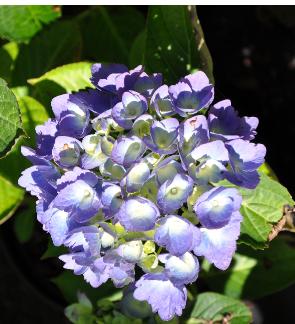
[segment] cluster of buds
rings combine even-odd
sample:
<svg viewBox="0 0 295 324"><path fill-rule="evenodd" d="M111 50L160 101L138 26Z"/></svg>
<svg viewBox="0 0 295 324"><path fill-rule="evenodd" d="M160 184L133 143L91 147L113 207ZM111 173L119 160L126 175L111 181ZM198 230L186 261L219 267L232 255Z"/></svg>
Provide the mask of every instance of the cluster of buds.
<svg viewBox="0 0 295 324"><path fill-rule="evenodd" d="M162 85L162 74L147 75L141 65L130 71L122 64L93 64L91 81L96 88L58 96L52 100L52 107L55 118L36 128L37 140L36 150L22 146L22 154L32 162L33 166L23 171L18 183L38 199L36 205L37 217L51 237L56 246L64 245L69 248L69 253L60 256L65 268L73 270L76 275L81 275L94 287L98 287L110 279L117 288L131 284L134 298L141 301L147 301L163 320L169 320L176 315L181 315L186 303L188 285L197 280L199 269L198 257L203 257L220 269L227 269L235 251L242 217L239 211L242 199L236 187L255 188L259 182L258 167L263 163L266 151L264 145L251 143L256 134L258 119L254 117L239 117L228 99L214 104L214 88L204 73L199 71L184 77L175 85ZM219 185L222 180L232 183L232 187Z"/></svg>

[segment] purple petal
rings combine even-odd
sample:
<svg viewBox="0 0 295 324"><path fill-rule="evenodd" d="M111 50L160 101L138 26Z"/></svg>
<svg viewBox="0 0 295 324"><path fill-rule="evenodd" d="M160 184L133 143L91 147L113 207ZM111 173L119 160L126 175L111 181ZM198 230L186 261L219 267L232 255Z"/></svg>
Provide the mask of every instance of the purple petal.
<svg viewBox="0 0 295 324"><path fill-rule="evenodd" d="M35 128L37 136L37 148L36 150L38 155L45 156L49 157L50 158L52 154L52 149L54 144L55 138L56 137L58 132L57 129L57 121L54 121L50 119L43 124L44 125L39 125Z"/></svg>
<svg viewBox="0 0 295 324"><path fill-rule="evenodd" d="M51 166L40 165L38 166L33 166L23 171L21 176L18 181L19 185L24 188L33 195L45 201L49 202L57 195L56 188L56 181L60 176L59 172L57 171L55 167Z"/></svg>
<svg viewBox="0 0 295 324"><path fill-rule="evenodd" d="M57 196L52 202L52 206L62 210L66 211L79 222L83 223L87 221L91 218L96 215L101 207L100 199L99 198L99 193L95 190L97 189L92 187L82 180L77 180L64 188L59 192Z"/></svg>
<svg viewBox="0 0 295 324"><path fill-rule="evenodd" d="M157 197L157 203L160 208L164 214L170 213L178 209L182 206L184 202L186 202L188 198L191 194L193 190L193 180L189 176L182 174L177 174L172 180L168 180L162 184L159 190Z"/></svg>
<svg viewBox="0 0 295 324"><path fill-rule="evenodd" d="M92 74L91 81L93 85L99 88L113 92L117 91L116 90L115 81L116 81L116 77L120 74L128 71L127 67L121 64L106 64L96 63L98 64L93 64L91 70Z"/></svg>
<svg viewBox="0 0 295 324"><path fill-rule="evenodd" d="M144 153L146 149L144 144L139 137L135 136L121 136L115 141L113 149L111 155L111 159L115 162L125 167L129 167L132 164L138 161Z"/></svg>
<svg viewBox="0 0 295 324"><path fill-rule="evenodd" d="M100 114L106 111L112 107L113 100L114 100L113 96L106 92L98 90L91 89L87 91L81 91L74 94L70 95L69 99L80 104L87 108L91 111L97 114ZM74 100L73 98L74 95Z"/></svg>
<svg viewBox="0 0 295 324"><path fill-rule="evenodd" d="M156 229L155 236L155 242L159 245L164 247L168 250L170 254L180 256L187 252L192 250L200 241L200 234L199 229L187 220L179 216L170 215L161 219L158 223L160 226Z"/></svg>
<svg viewBox="0 0 295 324"><path fill-rule="evenodd" d="M259 175L256 170L259 166L263 164L266 151L265 145L252 143L239 139L228 142L226 145L229 153L230 164L232 171L226 172L225 176L228 180L237 185L251 189L253 189L258 185L259 181Z"/></svg>
<svg viewBox="0 0 295 324"><path fill-rule="evenodd" d="M141 301L147 301L151 305L153 312L158 312L161 319L167 321L172 319L175 315L182 316L182 310L185 308L187 296L187 289L183 286L179 287L173 284L164 273L150 273L142 276L136 283L136 288L134 292L134 298Z"/></svg>
<svg viewBox="0 0 295 324"><path fill-rule="evenodd" d="M49 232L51 236L53 243L55 246L59 246L63 244L70 230L70 229L75 225L70 222L69 218L69 214L67 212L54 208L49 208L44 214L43 218L42 218L40 222L44 224L43 229Z"/></svg>
<svg viewBox="0 0 295 324"><path fill-rule="evenodd" d="M103 209L105 213L108 218L113 216L118 212L120 208L122 203L122 199L121 195L122 195L120 186L111 183L105 182L104 182L102 186L102 190L101 201L103 205Z"/></svg>
<svg viewBox="0 0 295 324"><path fill-rule="evenodd" d="M214 229L200 228L202 237L201 243L195 247L194 252L197 256L204 256L209 262L214 264L218 268L222 270L226 270L229 266L236 249L236 240L238 239L240 232L240 224L242 220L242 217L239 212L235 212L232 216L230 222L225 226L218 229Z"/></svg>
<svg viewBox="0 0 295 324"><path fill-rule="evenodd" d="M155 73L149 76L144 72L139 75L139 76L134 85L134 90L142 94L147 97L151 97L152 93L153 95L154 90L161 86L162 82L162 74L159 73Z"/></svg>
<svg viewBox="0 0 295 324"><path fill-rule="evenodd" d="M142 74L143 70L143 66L140 65L128 72L123 73L119 75L118 76L116 79L116 91L117 89L119 95L121 95L126 91L135 89L134 88L134 86L140 75Z"/></svg>
<svg viewBox="0 0 295 324"><path fill-rule="evenodd" d="M81 252L85 251L86 253L90 253L91 256L100 256L101 241L100 241L102 233L99 230L97 226L85 226L74 229L70 232L67 238L64 242L64 245L70 248L72 251Z"/></svg>
<svg viewBox="0 0 295 324"><path fill-rule="evenodd" d="M145 97L134 91L128 91L123 93L122 98L122 102L117 103L112 110L112 115L115 121L122 127L126 129L132 129L133 120L137 118L144 113L147 109L147 102Z"/></svg>
<svg viewBox="0 0 295 324"><path fill-rule="evenodd" d="M76 167L71 171L67 171L61 178L57 180L57 190L60 191L66 187L68 185L75 182L77 180L82 180L84 181L92 187L94 187L98 182L98 177L94 173L87 170L84 170L78 167Z"/></svg>
<svg viewBox="0 0 295 324"><path fill-rule="evenodd" d="M176 147L175 142L178 135L178 129L179 123L177 119L173 118L169 118L161 121L154 121L151 128L151 136L150 140L143 138L147 146L154 151L161 154L171 154L176 151Z"/></svg>
<svg viewBox="0 0 295 324"><path fill-rule="evenodd" d="M84 102L80 100L80 93L76 94L64 94L56 97L52 99L51 105L56 118L58 122L57 128L60 135L69 136L73 137L78 138L84 137L89 131L89 122L90 114L88 109Z"/></svg>
<svg viewBox="0 0 295 324"><path fill-rule="evenodd" d="M188 83L192 89L193 90L196 92L198 92L210 85L210 83L208 78L205 73L201 71L198 71L194 73L186 76L183 79L183 81Z"/></svg>
<svg viewBox="0 0 295 324"><path fill-rule="evenodd" d="M174 107L168 91L168 87L167 85L163 85L157 89L154 93L151 99L150 104L155 110L159 117L166 116L170 116L174 114L175 114Z"/></svg>
<svg viewBox="0 0 295 324"><path fill-rule="evenodd" d="M159 218L160 214L158 209L154 203L145 198L139 197L133 197L127 199L122 205L119 211L118 216L120 223L124 226L126 230L131 231L147 231L153 229L155 225L156 220Z"/></svg>
<svg viewBox="0 0 295 324"><path fill-rule="evenodd" d="M58 136L55 140L54 147L53 145L52 155L54 160L60 167L65 168L71 168L79 164L80 160L80 154L82 149L82 145L81 142L74 138L66 136Z"/></svg>
<svg viewBox="0 0 295 324"><path fill-rule="evenodd" d="M178 257L176 256L168 256L165 262L165 271L172 282L178 285L188 284L193 282L197 279L199 271L199 263L196 257L194 257L191 253L187 252L183 255Z"/></svg>
<svg viewBox="0 0 295 324"><path fill-rule="evenodd" d="M227 162L229 161L228 152L223 142L219 140L215 141L203 144L195 148L190 154L193 159L197 161L198 160L202 158L208 159L209 158L218 161L223 162Z"/></svg>
<svg viewBox="0 0 295 324"><path fill-rule="evenodd" d="M129 170L125 177L121 182L121 186L125 184L126 186L126 192L131 193L139 191L147 180L149 179L150 175L150 170L147 163L143 162L139 162L132 166Z"/></svg>
<svg viewBox="0 0 295 324"><path fill-rule="evenodd" d="M216 187L207 192L206 192L199 197L194 207L194 209L201 224L207 228L219 228L225 226L230 221L232 213L236 212L240 209L242 198L238 192L237 189L233 188Z"/></svg>
<svg viewBox="0 0 295 324"><path fill-rule="evenodd" d="M25 146L21 146L21 154L29 160L32 164L37 165L45 165L50 166L52 165L50 161L47 159L43 157L38 155L35 150Z"/></svg>
<svg viewBox="0 0 295 324"><path fill-rule="evenodd" d="M174 160L178 157L176 154L165 159L158 164L154 169L151 175L155 175L157 181L159 185L162 185L165 181L170 180L172 180L176 175L180 173L184 173L184 170L179 162L178 162Z"/></svg>
<svg viewBox="0 0 295 324"><path fill-rule="evenodd" d="M200 115L189 118L179 125L179 149L184 157L194 150L194 149L202 144L209 142L209 133L207 121L205 116Z"/></svg>
<svg viewBox="0 0 295 324"><path fill-rule="evenodd" d="M209 120L209 125L212 138L227 141L239 138L246 140L253 140L256 134L256 129L258 125L258 119L255 117L239 117L237 113L231 105L231 100L224 100L217 103L210 108L208 120Z"/></svg>

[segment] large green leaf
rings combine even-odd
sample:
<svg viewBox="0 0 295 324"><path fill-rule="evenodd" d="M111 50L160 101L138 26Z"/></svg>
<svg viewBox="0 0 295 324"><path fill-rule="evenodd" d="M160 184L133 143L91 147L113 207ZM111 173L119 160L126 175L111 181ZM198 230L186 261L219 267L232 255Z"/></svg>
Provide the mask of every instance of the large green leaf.
<svg viewBox="0 0 295 324"><path fill-rule="evenodd" d="M23 124L24 129L27 135L27 138L21 138L17 143L10 154L5 158L0 160L0 175L11 181L12 183L17 185L17 181L20 175L21 171L31 164L21 155L20 150L21 145L35 146L35 127L43 122L48 119L48 115L45 109L38 101L31 97L25 96L19 100L19 105L21 113Z"/></svg>
<svg viewBox="0 0 295 324"><path fill-rule="evenodd" d="M22 133L22 127L19 108L17 101L12 91L8 88L6 82L0 78L0 158L11 148L14 143L14 139L18 134Z"/></svg>
<svg viewBox="0 0 295 324"><path fill-rule="evenodd" d="M22 201L24 194L23 190L14 185L8 180L4 178L0 175L0 224L4 223L7 220L11 217L18 207Z"/></svg>
<svg viewBox="0 0 295 324"><path fill-rule="evenodd" d="M20 5L16 6L12 5L10 6L0 6L0 37L5 38L11 41L24 42L30 39L41 29L43 24L47 24L57 19L60 15L60 11L59 7L46 5Z"/></svg>
<svg viewBox="0 0 295 324"><path fill-rule="evenodd" d="M195 69L202 69L209 77L213 82L212 67L212 61L209 52L205 43L202 30L196 14L194 6L150 6L148 14L147 23L146 47L144 57L144 64L149 72L162 72L166 81L175 82L179 79Z"/></svg>
<svg viewBox="0 0 295 324"><path fill-rule="evenodd" d="M145 30L139 34L134 41L130 51L129 58L129 63L130 67L135 67L144 63L144 54L146 39L146 32Z"/></svg>
<svg viewBox="0 0 295 324"><path fill-rule="evenodd" d="M191 318L188 322L188 324L215 323L248 324L251 322L252 316L250 311L247 306L240 301L229 297L218 294L219 293L206 292L198 295L196 303L191 314Z"/></svg>
<svg viewBox="0 0 295 324"><path fill-rule="evenodd" d="M18 187L17 182L21 172L23 170L31 164L20 154L20 145L33 145L35 141L35 126L44 122L48 117L45 109L41 104L31 97L24 97L19 100L19 104L22 116L24 130L25 130L28 136L27 138L22 137L17 143L10 154L6 157L0 160L0 219L0 223L2 223L11 216L23 199L24 194L24 190Z"/></svg>
<svg viewBox="0 0 295 324"><path fill-rule="evenodd" d="M4 45L0 48L0 63L1 61L0 68L0 77L2 78L9 84L11 79L12 71L14 66L14 62L18 54L18 46L15 42L11 42Z"/></svg>
<svg viewBox="0 0 295 324"><path fill-rule="evenodd" d="M294 202L287 189L279 183L263 173L260 173L261 179L259 184L254 190L244 189L239 189L240 193L242 194L243 200L241 208L241 212L243 216L243 220L241 228L241 234L240 241L250 245L255 248L263 248L267 246L269 233L270 233L273 227L283 216L283 206L286 204L294 205Z"/></svg>
<svg viewBox="0 0 295 324"><path fill-rule="evenodd" d="M37 78L29 80L29 83L34 86L33 92L34 96L47 106L48 106L52 98L55 96L68 92L68 93L80 90L89 87L93 87L90 81L91 71L91 63L87 62L79 62L65 65L52 70Z"/></svg>
<svg viewBox="0 0 295 324"><path fill-rule="evenodd" d="M12 79L12 86L21 86L26 85L28 79L37 77L58 66L79 60L81 48L81 39L79 29L76 23L69 21L60 21L51 25L38 34L31 40L29 44L21 44L19 47L19 53L16 59Z"/></svg>
<svg viewBox="0 0 295 324"><path fill-rule="evenodd" d="M135 7L124 6L116 7L114 6L106 7L99 6L82 13L78 20L80 26L83 39L83 57L90 60L102 62L101 61L123 63L128 64L129 53L135 37L143 30L145 21L143 15Z"/></svg>
<svg viewBox="0 0 295 324"><path fill-rule="evenodd" d="M203 274L209 286L213 289L235 298L259 298L285 288L295 282L295 250L286 244L283 239L279 238L271 242L269 248L263 251L259 250L254 250L244 245L239 247L238 252L234 257L233 262L233 266L226 271L222 272L212 268Z"/></svg>

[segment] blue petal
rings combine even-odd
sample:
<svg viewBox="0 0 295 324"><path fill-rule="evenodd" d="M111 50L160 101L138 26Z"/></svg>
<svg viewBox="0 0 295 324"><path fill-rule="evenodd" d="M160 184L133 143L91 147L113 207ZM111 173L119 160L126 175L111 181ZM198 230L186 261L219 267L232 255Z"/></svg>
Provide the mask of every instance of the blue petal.
<svg viewBox="0 0 295 324"><path fill-rule="evenodd" d="M232 216L230 222L225 226L218 229L213 229L201 228L202 238L199 245L195 246L194 253L198 256L204 256L209 262L214 264L218 268L222 270L226 270L229 266L236 249L236 241L240 234L240 225L242 218L239 212L235 212Z"/></svg>
<svg viewBox="0 0 295 324"><path fill-rule="evenodd" d="M159 211L155 204L147 199L140 197L133 197L127 199L122 205L119 211L118 216L120 223L124 226L126 230L131 231L147 231L152 229L155 227L155 223L157 219L160 215Z"/></svg>
<svg viewBox="0 0 295 324"><path fill-rule="evenodd" d="M136 136L132 136L128 137L124 136L120 136L116 141L113 148L111 155L111 159L115 162L125 167L129 167L133 163L137 162L144 153L146 149L144 144L141 140L141 139Z"/></svg>
<svg viewBox="0 0 295 324"><path fill-rule="evenodd" d="M208 228L219 228L224 226L230 221L232 213L238 211L242 202L242 198L238 192L236 188L230 188L219 187L209 190L211 191L206 192L199 197L194 207L194 209L202 225Z"/></svg>
<svg viewBox="0 0 295 324"><path fill-rule="evenodd" d="M183 286L177 286L172 283L164 273L154 273L152 274L146 274L141 277L136 283L136 288L134 292L134 297L138 300L143 301L147 301L151 305L153 312L157 312L162 320L167 321L171 320L175 315L182 316L182 310L185 308L187 296L187 289Z"/></svg>
<svg viewBox="0 0 295 324"><path fill-rule="evenodd" d="M168 250L170 254L180 256L187 252L192 250L200 241L200 234L199 229L187 220L179 216L170 215L161 219L158 224L161 225L156 229L155 236L155 242L159 245L164 247Z"/></svg>
<svg viewBox="0 0 295 324"><path fill-rule="evenodd" d="M56 198L52 202L52 206L66 211L79 222L85 222L97 214L101 206L101 205L98 193L95 188L92 187L82 180L78 180L75 182L70 184L60 191Z"/></svg>
<svg viewBox="0 0 295 324"><path fill-rule="evenodd" d="M82 146L81 142L74 138L66 136L58 136L55 140L54 146L52 151L52 155L54 160L60 167L65 168L71 168L79 164L80 160L80 154L82 150Z"/></svg>
<svg viewBox="0 0 295 324"><path fill-rule="evenodd" d="M126 184L126 191L130 193L136 192L140 190L146 181L149 179L150 175L150 170L147 163L143 162L138 162L140 163L135 164L128 172L123 180L125 180Z"/></svg>
<svg viewBox="0 0 295 324"><path fill-rule="evenodd" d="M188 284L193 282L197 279L199 271L199 263L196 257L194 257L191 253L187 252L183 255L178 257L176 256L170 256L166 259L165 264L165 271L172 282L178 285Z"/></svg>
<svg viewBox="0 0 295 324"><path fill-rule="evenodd" d="M157 197L157 203L161 210L166 214L174 211L180 208L187 199L191 194L193 190L193 181L189 176L181 174L177 174L172 180L167 180L160 188Z"/></svg>

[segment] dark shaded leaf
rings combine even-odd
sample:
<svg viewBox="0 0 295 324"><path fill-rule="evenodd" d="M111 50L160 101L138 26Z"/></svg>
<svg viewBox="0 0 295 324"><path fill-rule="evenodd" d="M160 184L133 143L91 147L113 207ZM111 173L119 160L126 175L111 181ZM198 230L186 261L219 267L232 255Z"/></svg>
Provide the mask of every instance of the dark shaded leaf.
<svg viewBox="0 0 295 324"><path fill-rule="evenodd" d="M33 233L34 226L36 217L35 204L35 202L31 202L29 206L24 207L20 212L16 213L14 221L14 230L19 242L24 243L28 241L31 237Z"/></svg>
<svg viewBox="0 0 295 324"><path fill-rule="evenodd" d="M112 7L105 7L99 6L82 13L78 20L80 26L83 39L83 57L93 61L104 62L112 62L128 64L129 53L135 38L144 29L144 17L138 10L133 7L126 6Z"/></svg>
<svg viewBox="0 0 295 324"><path fill-rule="evenodd" d="M21 44L19 47L19 53L15 62L15 66L12 77L12 87L27 85L27 79L35 78L58 66L79 60L81 48L81 39L79 29L76 23L69 21L62 21L53 24L34 37L29 44Z"/></svg>
<svg viewBox="0 0 295 324"><path fill-rule="evenodd" d="M203 33L195 11L195 7L185 6L150 6L147 21L147 31L146 44L144 58L144 64L149 72L163 72L164 78L167 82L175 82L180 78L188 74L195 69L203 70L213 82L212 69L212 61L208 50L204 41Z"/></svg>
<svg viewBox="0 0 295 324"><path fill-rule="evenodd" d="M84 279L82 275L80 276L74 275L71 271L65 270L62 274L51 280L56 284L63 294L66 300L70 303L74 303L77 298L77 291L85 293L94 305L98 299L104 298L112 295L116 290L116 289L111 282L107 282L98 289L92 288Z"/></svg>
<svg viewBox="0 0 295 324"><path fill-rule="evenodd" d="M295 250L289 246L281 237L271 242L269 248L263 251L259 250L254 250L244 245L239 247L238 251L233 260L233 265L227 271L223 272L212 268L204 274L210 287L215 290L223 293L229 296L237 298L260 298L285 288L295 282Z"/></svg>

